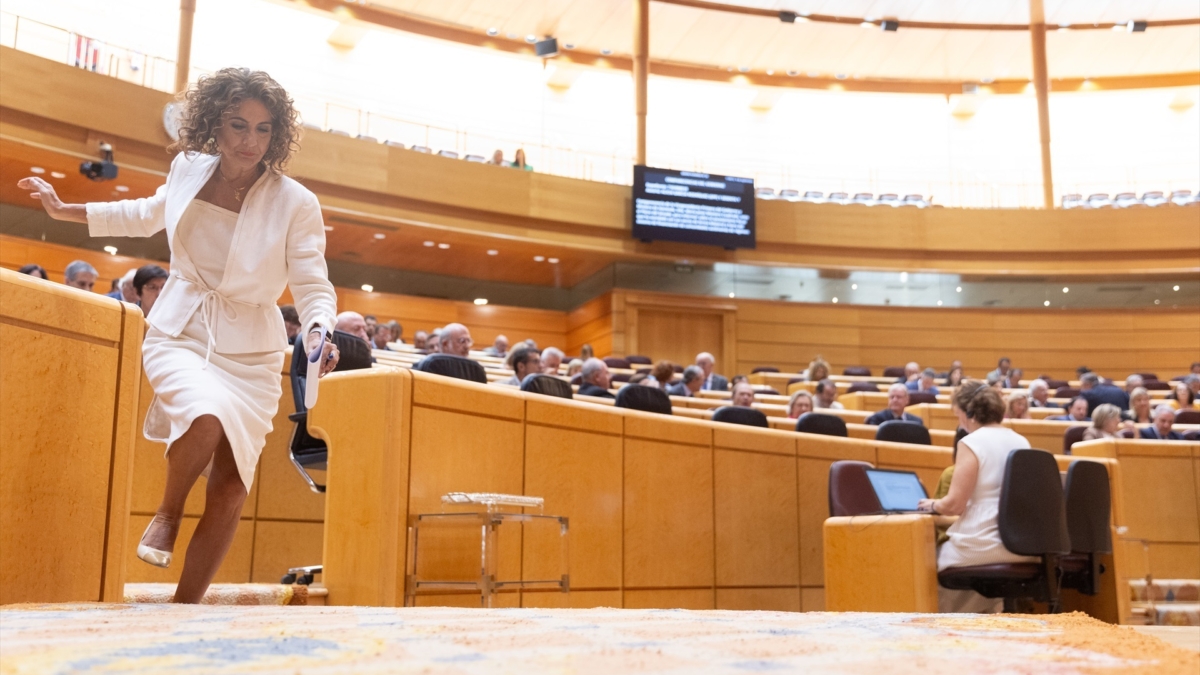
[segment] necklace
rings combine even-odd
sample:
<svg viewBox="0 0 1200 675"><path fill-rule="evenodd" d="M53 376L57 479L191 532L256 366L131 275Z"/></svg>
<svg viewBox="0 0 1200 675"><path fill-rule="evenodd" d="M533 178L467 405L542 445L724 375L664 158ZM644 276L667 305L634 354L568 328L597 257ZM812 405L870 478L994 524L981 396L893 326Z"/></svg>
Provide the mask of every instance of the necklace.
<svg viewBox="0 0 1200 675"><path fill-rule="evenodd" d="M222 181L228 185L233 190L236 201L242 202L245 193L253 183L253 180L251 183L239 188L234 185L233 182L226 178L222 170L218 167L217 172Z"/></svg>

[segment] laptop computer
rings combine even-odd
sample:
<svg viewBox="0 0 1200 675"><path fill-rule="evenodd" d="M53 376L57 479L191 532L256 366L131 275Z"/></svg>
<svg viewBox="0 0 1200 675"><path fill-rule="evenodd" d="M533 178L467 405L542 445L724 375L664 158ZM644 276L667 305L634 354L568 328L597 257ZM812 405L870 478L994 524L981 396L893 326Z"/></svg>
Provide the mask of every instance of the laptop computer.
<svg viewBox="0 0 1200 675"><path fill-rule="evenodd" d="M929 497L915 472L883 469L867 469L866 473L884 513L918 513L918 501Z"/></svg>

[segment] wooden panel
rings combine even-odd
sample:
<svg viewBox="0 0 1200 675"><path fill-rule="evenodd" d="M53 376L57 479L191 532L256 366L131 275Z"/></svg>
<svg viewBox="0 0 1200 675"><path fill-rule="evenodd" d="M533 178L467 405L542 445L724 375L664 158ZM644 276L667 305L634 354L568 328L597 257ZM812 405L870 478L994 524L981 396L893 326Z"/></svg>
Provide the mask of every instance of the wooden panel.
<svg viewBox="0 0 1200 675"><path fill-rule="evenodd" d="M1129 529L1129 537L1161 542L1200 542L1200 526L1196 514L1197 495L1196 480L1191 458L1186 455L1174 457L1143 457L1121 454L1119 459L1125 491L1134 490L1133 494L1127 493L1124 504L1125 524Z"/></svg>
<svg viewBox="0 0 1200 675"><path fill-rule="evenodd" d="M796 462L795 457L723 450L714 450L714 486L716 561L716 582L718 586L783 586L797 584L799 577Z"/></svg>
<svg viewBox="0 0 1200 675"><path fill-rule="evenodd" d="M797 464L797 490L799 506L800 585L810 587L823 585L823 523L829 515L828 488L829 468L835 460L851 460L866 461L874 464L876 460L874 445L854 440L806 434L799 434L797 444L797 452L800 457Z"/></svg>
<svg viewBox="0 0 1200 675"><path fill-rule="evenodd" d="M783 611L798 612L801 608L800 588L795 587L785 588L718 588L716 592L716 609L739 611Z"/></svg>
<svg viewBox="0 0 1200 675"><path fill-rule="evenodd" d="M698 610L715 609L714 591L710 589L631 590L627 589L623 595L624 602L623 607L629 609L685 609Z"/></svg>
<svg viewBox="0 0 1200 675"><path fill-rule="evenodd" d="M536 592L528 590L522 592L521 607L532 608L562 608L585 609L605 607L622 607L622 594L620 590L591 591L587 590L573 590L565 596L561 593L555 592Z"/></svg>
<svg viewBox="0 0 1200 675"><path fill-rule="evenodd" d="M830 518L824 525L825 551L825 590L826 608L830 611L911 612L937 612L937 566L935 532L932 518L928 516L900 515L896 516L860 516L853 518Z"/></svg>
<svg viewBox="0 0 1200 675"><path fill-rule="evenodd" d="M148 515L134 515L129 517L128 537L122 548L126 564L126 581L132 583L178 583L186 558L186 550L200 518L186 515L181 524L174 551L174 558L169 568L160 568L149 565L136 557L136 546L151 519ZM233 543L214 579L215 583L248 583L251 579L251 563L254 535L254 520L244 517L239 522ZM271 583L278 583L277 577Z"/></svg>
<svg viewBox="0 0 1200 675"><path fill-rule="evenodd" d="M826 611L825 598L825 592L823 587L801 587L801 611Z"/></svg>
<svg viewBox="0 0 1200 675"><path fill-rule="evenodd" d="M697 354L706 351L712 353L717 364L723 363L724 354L721 348L723 341L723 320L721 314L671 311L643 308L637 312L637 337L636 348L639 354L651 355L654 360L666 359L679 364L693 364Z"/></svg>
<svg viewBox="0 0 1200 675"><path fill-rule="evenodd" d="M624 581L626 588L641 587L711 586L714 582L713 461L712 449L625 438L624 495ZM631 608L630 596L626 593L626 606Z"/></svg>
<svg viewBox="0 0 1200 675"><path fill-rule="evenodd" d="M257 519L254 524L253 554L250 581L254 583L277 583L289 568L320 564L323 546L324 523L290 522Z"/></svg>

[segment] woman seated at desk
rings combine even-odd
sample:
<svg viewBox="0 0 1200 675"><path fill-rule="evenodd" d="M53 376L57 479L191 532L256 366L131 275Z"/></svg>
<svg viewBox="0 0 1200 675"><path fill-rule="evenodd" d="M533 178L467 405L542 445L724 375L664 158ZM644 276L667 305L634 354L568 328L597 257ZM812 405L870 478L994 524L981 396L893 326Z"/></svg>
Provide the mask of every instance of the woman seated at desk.
<svg viewBox="0 0 1200 675"><path fill-rule="evenodd" d="M1099 439L1111 439L1120 438L1119 433L1122 426L1122 411L1116 405L1106 403L1096 407L1092 414L1092 425L1085 430L1083 436L1083 441ZM1127 428L1133 429L1133 422L1126 422Z"/></svg>
<svg viewBox="0 0 1200 675"><path fill-rule="evenodd" d="M938 572L948 568L1012 562L1037 562L1037 558L1016 555L1006 549L1000 538L998 522L999 499L1008 455L1013 449L1026 449L1031 447L1027 439L1001 424L1007 407L999 391L978 380L966 380L954 393L951 406L960 426L968 432L957 444L954 470L948 494L943 498L922 500L918 508L938 514L961 516L948 530L949 540L938 548ZM986 598L975 592L939 588L939 611L990 613L1002 611L1003 600Z"/></svg>
<svg viewBox="0 0 1200 675"><path fill-rule="evenodd" d="M1128 411L1122 413L1122 419L1130 421L1136 424L1153 424L1153 415L1150 396L1147 390L1143 387L1137 387L1130 394L1130 407Z"/></svg>

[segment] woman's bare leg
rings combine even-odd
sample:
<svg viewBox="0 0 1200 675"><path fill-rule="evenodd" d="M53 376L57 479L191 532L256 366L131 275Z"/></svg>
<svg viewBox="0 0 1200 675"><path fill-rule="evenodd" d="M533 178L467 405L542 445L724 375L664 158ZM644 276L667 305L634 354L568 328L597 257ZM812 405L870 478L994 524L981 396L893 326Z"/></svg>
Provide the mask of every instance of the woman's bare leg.
<svg viewBox="0 0 1200 675"><path fill-rule="evenodd" d="M202 415L194 420L188 430L172 446L168 455L167 481L162 502L157 510L153 525L145 535L141 543L159 550L172 552L183 516L187 497L196 481L210 461L224 435L223 429L218 419L212 415Z"/></svg>
<svg viewBox="0 0 1200 675"><path fill-rule="evenodd" d="M199 603L230 548L239 522L240 515L247 493L227 438L222 434L216 450L207 486L205 509L189 545L182 574L174 599L178 603Z"/></svg>

